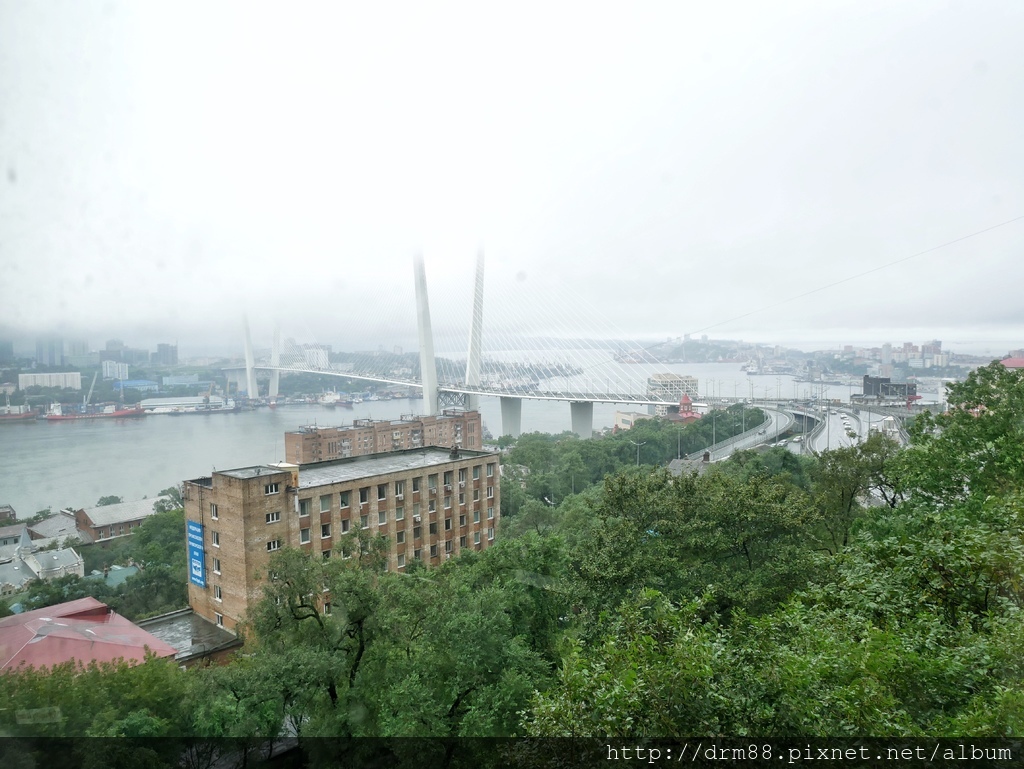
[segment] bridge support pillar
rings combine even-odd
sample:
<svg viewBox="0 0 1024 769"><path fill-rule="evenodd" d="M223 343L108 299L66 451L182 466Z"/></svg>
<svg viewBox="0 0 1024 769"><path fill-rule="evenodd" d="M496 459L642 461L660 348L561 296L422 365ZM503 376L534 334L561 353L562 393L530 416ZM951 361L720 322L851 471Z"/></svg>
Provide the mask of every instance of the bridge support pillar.
<svg viewBox="0 0 1024 769"><path fill-rule="evenodd" d="M570 402L572 431L578 435L582 439L588 439L592 437L593 431L593 402L589 401L583 402Z"/></svg>
<svg viewBox="0 0 1024 769"><path fill-rule="evenodd" d="M521 423L522 399L517 397L501 396L500 400L502 424L502 434L517 438L521 436Z"/></svg>

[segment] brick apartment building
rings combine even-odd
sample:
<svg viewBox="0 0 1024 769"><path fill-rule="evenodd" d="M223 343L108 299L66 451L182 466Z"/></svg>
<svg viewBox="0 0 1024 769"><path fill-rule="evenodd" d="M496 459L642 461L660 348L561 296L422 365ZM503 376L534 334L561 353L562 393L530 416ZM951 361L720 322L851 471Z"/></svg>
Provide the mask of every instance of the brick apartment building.
<svg viewBox="0 0 1024 769"><path fill-rule="evenodd" d="M300 548L315 557L347 556L336 544L341 536L356 530L388 537L387 567L399 573L416 559L431 567L465 550L483 550L493 541L500 514L498 453L426 447L308 464L261 465L223 471L183 483L190 568L189 601L195 613L233 632L251 603L257 601L272 552L285 547Z"/></svg>
<svg viewBox="0 0 1024 769"><path fill-rule="evenodd" d="M303 464L392 451L434 446L449 448L454 445L464 448L478 450L482 448L482 421L479 411L444 410L440 416L405 417L399 420L379 420L359 419L350 427L307 427L285 434L285 458L290 463Z"/></svg>

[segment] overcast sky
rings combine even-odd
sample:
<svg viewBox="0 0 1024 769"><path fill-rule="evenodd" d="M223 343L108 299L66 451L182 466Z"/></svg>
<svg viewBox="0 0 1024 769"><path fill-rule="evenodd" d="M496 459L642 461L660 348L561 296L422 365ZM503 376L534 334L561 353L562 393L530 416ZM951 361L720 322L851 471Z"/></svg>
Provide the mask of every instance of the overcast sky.
<svg viewBox="0 0 1024 769"><path fill-rule="evenodd" d="M361 347L412 343L412 256L424 254L437 317L468 315L472 266L478 248L487 252L488 327L592 331L594 317L627 335L653 337L694 333L769 341L901 341L937 337L951 343L1024 346L1024 219L919 257L905 258L1024 215L1024 3L1006 2L608 3L150 3L6 0L0 6L0 325L19 335L49 328L84 334L95 347L110 335L138 345L178 339L184 349L239 341L242 311L249 312L257 340L268 342L275 317L290 337ZM764 307L901 259L899 264L769 310Z"/></svg>

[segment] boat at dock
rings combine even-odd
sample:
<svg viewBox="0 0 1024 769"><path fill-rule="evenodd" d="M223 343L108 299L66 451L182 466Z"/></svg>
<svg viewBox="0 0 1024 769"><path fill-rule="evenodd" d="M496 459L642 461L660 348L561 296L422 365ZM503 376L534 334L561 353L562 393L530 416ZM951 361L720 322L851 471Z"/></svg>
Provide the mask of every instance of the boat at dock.
<svg viewBox="0 0 1024 769"><path fill-rule="evenodd" d="M59 403L52 404L48 412L45 416L45 421L67 421L87 419L98 419L109 418L118 419L144 417L146 412L140 407L127 407L112 403L93 406L66 407Z"/></svg>

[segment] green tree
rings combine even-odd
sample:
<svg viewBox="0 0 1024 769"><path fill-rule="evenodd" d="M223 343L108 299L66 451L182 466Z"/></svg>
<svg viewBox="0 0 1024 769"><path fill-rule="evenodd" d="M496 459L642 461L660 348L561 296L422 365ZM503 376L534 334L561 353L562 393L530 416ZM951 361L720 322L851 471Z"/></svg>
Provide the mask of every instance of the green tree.
<svg viewBox="0 0 1024 769"><path fill-rule="evenodd" d="M110 495L111 496L104 496L100 497L95 506L105 506L122 503L124 500L122 497Z"/></svg>

